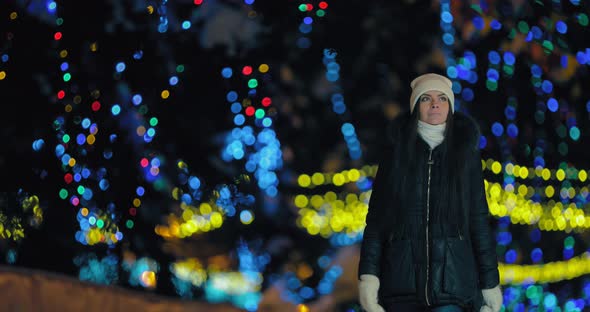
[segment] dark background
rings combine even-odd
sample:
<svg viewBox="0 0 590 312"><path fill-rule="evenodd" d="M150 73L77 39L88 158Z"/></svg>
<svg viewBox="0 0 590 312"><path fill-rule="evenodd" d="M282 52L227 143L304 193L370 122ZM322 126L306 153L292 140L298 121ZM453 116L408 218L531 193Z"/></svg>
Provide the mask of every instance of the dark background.
<svg viewBox="0 0 590 312"><path fill-rule="evenodd" d="M220 157L224 137L231 131L233 115L224 95L230 90L246 90L238 70L245 65L269 64L270 69L259 89L273 98L273 125L285 156L280 175L279 213L266 215L261 209L264 199L255 183L239 186L257 199L251 210L259 212L252 226L243 226L237 217L226 219L223 229L175 243L184 256L230 254L239 238L269 242L278 237L289 241L290 250L277 252L264 275L278 274L295 253L311 264L327 250L339 250L326 239L308 234L295 226L290 196L301 193L295 178L300 174L374 165L378 159L383 130L388 121L408 108L409 82L417 75L429 71L446 74L445 52L442 48L440 6L439 1L332 1L324 18L314 18L309 48L297 47L298 29L304 14L296 8L300 3L258 0L250 6L238 1L206 1L198 7L191 1L168 1L166 5L169 28L164 34L157 31L162 1L57 1L57 13L48 15L45 1L3 1L0 5L0 53L9 57L0 67L7 77L0 81L2 150L0 156L3 215L20 217L26 234L22 240L1 239L2 262L77 276L80 269L72 260L81 254L114 255L121 257L126 252L155 259L161 266L156 293L177 297L166 266L180 256L163 250L164 240L154 233L154 226L163 223L172 206L169 196L150 188L133 162L155 150L170 161L162 170L174 178L174 161L184 159L210 192L219 184L232 184L244 169L241 161L225 162ZM474 101L462 101L461 94L455 94L463 110L478 120L487 143L482 149L482 157L534 167L534 157L541 155L547 169L566 165L584 169L588 166L589 77L587 65L579 65L568 75L559 74L561 57L586 52L589 29L576 23L579 13L589 14L587 3L577 6L568 1L537 1L533 2L481 1L486 16L501 21L502 30L471 32L470 22L479 15L470 5L452 4L456 42L450 51L457 59L469 50L477 56L477 83L460 82L475 92ZM65 174L53 150L58 142L52 123L61 115L73 129L76 116L92 116L102 133L119 133L119 141L109 145L108 136L98 137L93 150L79 159L92 167L105 166L109 171L111 186L100 198L100 203L116 202L119 228L123 229L126 215L137 185L145 185L146 194L132 230L125 229L125 239L112 248L105 245L84 246L73 239L79 225L75 217L78 209L58 197ZM158 117L157 137L145 148L125 136L125 122L110 115L110 105L121 102L119 88L124 84L142 96L151 116ZM585 236L561 231L545 235L537 247L527 238L535 225L510 227L514 239L508 247L519 251L518 263L530 263L531 248L542 247L546 262L563 260L563 239L571 235L576 240L575 256L586 250ZM494 93L485 87L489 51L495 50L501 53L516 46L514 76L501 75L498 88ZM516 44L509 34L522 21L541 28L557 49L540 57L534 53L536 41ZM40 197L44 222L35 228L24 221L29 216L18 207L18 190ZM554 82L552 96L560 101L560 109L554 114L543 104L548 96L532 85L530 65L537 64L544 69L543 78ZM494 136L490 128L495 121L508 125L504 110L510 96L516 97L518 137ZM353 124L362 147L362 159L351 160L339 128L344 120ZM324 80L323 49L335 49L341 77L336 86ZM579 279L549 285L549 290L564 293L563 298L579 298L583 282ZM331 111L330 94L339 89L344 95L347 111L342 117ZM559 137L556 128L573 123L582 131L579 140ZM63 83L59 51L67 49L72 81ZM568 22L568 33L560 34L548 26L547 20ZM65 113L63 107L77 93L83 98L73 113ZM91 112L92 90L99 90L103 110ZM116 154L110 162L103 159L101 151L109 146ZM114 69L118 61L124 61L128 68L118 78ZM223 67L234 68L234 77L225 80L220 74ZM44 139L45 147L36 153L31 146L35 139ZM118 285L135 288L126 282L125 271L120 267ZM226 31L232 33L227 42L211 39ZM190 30L179 29L179 22L193 18ZM252 35L245 34L251 22L262 30ZM486 172L486 178L500 183L506 178ZM170 99L163 100L159 97L162 89L171 89ZM59 89L67 90L68 96L62 101L55 96ZM176 73L179 85L171 87L166 81ZM565 141L569 152L561 155L556 147ZM578 196L574 202L586 208L586 196ZM536 111L544 113L544 123L535 122ZM52 39L56 30L64 34L60 41ZM185 65L185 72L175 73L177 64ZM98 52L90 52L90 44L97 42ZM142 58L134 61L132 55L141 50ZM531 185L542 186L546 181L532 180ZM557 194L564 184L554 180ZM149 4L157 9L152 15L146 11ZM64 18L61 27L55 24L56 17ZM312 286L320 278L315 276L307 282ZM9 19L10 12L18 12L15 20ZM222 12L236 12L230 18ZM241 24L231 18L242 17Z"/></svg>

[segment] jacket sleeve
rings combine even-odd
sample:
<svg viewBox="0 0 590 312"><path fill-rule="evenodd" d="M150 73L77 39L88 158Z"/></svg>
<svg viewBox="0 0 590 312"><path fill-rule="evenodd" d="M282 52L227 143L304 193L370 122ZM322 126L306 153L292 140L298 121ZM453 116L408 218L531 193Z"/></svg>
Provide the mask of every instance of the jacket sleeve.
<svg viewBox="0 0 590 312"><path fill-rule="evenodd" d="M390 144L384 147L382 152L373 184L368 206L368 211L366 217L366 225L364 229L363 237L361 245L360 257L358 271L358 279L363 274L370 274L379 277L379 273L382 243L382 238L380 232L378 223L380 212L383 206L382 202L385 195L388 171L391 165L393 154L393 146Z"/></svg>
<svg viewBox="0 0 590 312"><path fill-rule="evenodd" d="M470 184L472 189L470 190L472 203L470 206L469 219L470 217L470 235L478 266L479 285L481 289L487 289L495 287L499 284L498 260L497 259L495 238L490 223L489 207L487 202L484 182L481 164L481 154L478 148L474 153L474 159L470 160L471 165L469 176L473 179Z"/></svg>

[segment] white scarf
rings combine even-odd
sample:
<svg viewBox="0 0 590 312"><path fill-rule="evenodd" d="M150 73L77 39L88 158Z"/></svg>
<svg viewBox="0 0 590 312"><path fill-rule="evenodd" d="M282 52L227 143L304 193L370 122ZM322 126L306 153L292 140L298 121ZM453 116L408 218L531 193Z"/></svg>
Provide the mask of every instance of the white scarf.
<svg viewBox="0 0 590 312"><path fill-rule="evenodd" d="M444 139L444 133L446 125L446 122L438 125L434 125L418 120L418 126L417 130L419 134L427 143L432 150L441 143Z"/></svg>

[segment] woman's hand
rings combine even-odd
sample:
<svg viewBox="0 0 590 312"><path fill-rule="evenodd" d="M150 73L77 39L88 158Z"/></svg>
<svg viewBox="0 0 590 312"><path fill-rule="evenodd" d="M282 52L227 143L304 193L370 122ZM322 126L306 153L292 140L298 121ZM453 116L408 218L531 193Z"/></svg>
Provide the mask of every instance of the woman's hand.
<svg viewBox="0 0 590 312"><path fill-rule="evenodd" d="M368 274L364 274L360 276L359 287L359 297L362 308L368 312L386 312L378 303L378 291L380 283L378 276Z"/></svg>

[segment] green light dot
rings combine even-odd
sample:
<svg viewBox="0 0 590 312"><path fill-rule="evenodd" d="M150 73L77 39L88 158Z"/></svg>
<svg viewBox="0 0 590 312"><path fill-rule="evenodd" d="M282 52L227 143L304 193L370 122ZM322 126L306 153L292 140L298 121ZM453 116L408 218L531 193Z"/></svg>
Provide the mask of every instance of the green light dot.
<svg viewBox="0 0 590 312"><path fill-rule="evenodd" d="M67 134L65 134L62 138L62 139L64 143L68 143L70 140L70 136Z"/></svg>
<svg viewBox="0 0 590 312"><path fill-rule="evenodd" d="M479 14L482 15L483 13L483 12L480 5L478 4L472 4L470 7Z"/></svg>
<svg viewBox="0 0 590 312"><path fill-rule="evenodd" d="M576 141L579 139L580 135L580 129L575 126L571 128L570 129L569 133L571 138Z"/></svg>
<svg viewBox="0 0 590 312"><path fill-rule="evenodd" d="M496 91L498 86L497 82L494 80L486 80L486 86L488 90L492 91Z"/></svg>
<svg viewBox="0 0 590 312"><path fill-rule="evenodd" d="M565 142L561 142L558 146L558 150L559 152L562 156L566 156L568 153L568 146Z"/></svg>
<svg viewBox="0 0 590 312"><path fill-rule="evenodd" d="M265 116L265 112L264 110L259 108L259 109L256 110L255 114L256 118L260 119L264 117Z"/></svg>
<svg viewBox="0 0 590 312"><path fill-rule="evenodd" d="M251 88L256 88L258 84L257 80L255 79L250 79L248 82L248 87Z"/></svg>
<svg viewBox="0 0 590 312"><path fill-rule="evenodd" d="M542 286L536 286L535 289L536 287L537 298L541 298L544 294L544 291Z"/></svg>
<svg viewBox="0 0 590 312"><path fill-rule="evenodd" d="M532 285L528 287L526 291L526 297L530 299L536 297L536 287L533 285Z"/></svg>
<svg viewBox="0 0 590 312"><path fill-rule="evenodd" d="M166 189L167 185L166 181L163 180L165 179L159 178L153 183L154 187L157 191L164 191Z"/></svg>
<svg viewBox="0 0 590 312"><path fill-rule="evenodd" d="M300 4L298 8L299 10L303 12L307 11L307 5L305 4Z"/></svg>
<svg viewBox="0 0 590 312"><path fill-rule="evenodd" d="M588 16L584 13L582 13L577 16L577 17L579 24L583 26L588 26L588 22L589 22Z"/></svg>
<svg viewBox="0 0 590 312"><path fill-rule="evenodd" d="M71 77L70 73L65 73L63 77L64 82L68 82L71 78Z"/></svg>
<svg viewBox="0 0 590 312"><path fill-rule="evenodd" d="M516 34L516 29L512 28L509 34L508 33L508 38L510 39L514 39Z"/></svg>
<svg viewBox="0 0 590 312"><path fill-rule="evenodd" d="M63 19L61 18L57 18L56 21L56 25L60 26L61 25L63 24Z"/></svg>
<svg viewBox="0 0 590 312"><path fill-rule="evenodd" d="M569 179L571 176L572 170L573 169L569 168L565 170L564 169L565 175L565 176L564 180L561 185L561 188L565 190L567 192L571 186L571 184L566 180ZM574 176L574 180L577 179L577 175L575 178Z"/></svg>
<svg viewBox="0 0 590 312"><path fill-rule="evenodd" d="M77 191L80 195L84 194L85 189L81 184L79 187L78 185Z"/></svg>
<svg viewBox="0 0 590 312"><path fill-rule="evenodd" d="M514 67L510 65L503 65L503 70L506 74L511 76L512 75L514 71Z"/></svg>
<svg viewBox="0 0 590 312"><path fill-rule="evenodd" d="M68 191L64 189L62 189L59 191L59 195L61 199L66 199L68 195Z"/></svg>
<svg viewBox="0 0 590 312"><path fill-rule="evenodd" d="M97 221L96 224L99 229L102 229L104 225L104 221L101 219Z"/></svg>
<svg viewBox="0 0 590 312"><path fill-rule="evenodd" d="M326 15L324 14L326 14L324 10L320 9L316 11L316 15L319 17L322 17Z"/></svg>
<svg viewBox="0 0 590 312"><path fill-rule="evenodd" d="M542 44L543 48L544 48L544 52L547 54L549 54L553 51L554 47L552 42L547 40L544 40Z"/></svg>
<svg viewBox="0 0 590 312"><path fill-rule="evenodd" d="M568 237L564 239L564 246L567 248L572 248L574 246L575 242L574 238L572 236L568 236Z"/></svg>
<svg viewBox="0 0 590 312"><path fill-rule="evenodd" d="M142 105L138 110L139 113L145 115L148 111L148 107L146 105Z"/></svg>
<svg viewBox="0 0 590 312"><path fill-rule="evenodd" d="M152 117L150 120L150 122L149 122L151 126L156 126L158 123L158 119L156 117Z"/></svg>
<svg viewBox="0 0 590 312"><path fill-rule="evenodd" d="M524 21L520 21L518 24L518 28L521 33L528 33L529 31L529 25Z"/></svg>
<svg viewBox="0 0 590 312"><path fill-rule="evenodd" d="M133 228L134 224L135 223L131 220L127 220L126 223L126 227L130 229Z"/></svg>
<svg viewBox="0 0 590 312"><path fill-rule="evenodd" d="M184 72L185 68L184 65L179 65L176 67L176 71L179 73L180 73Z"/></svg>

